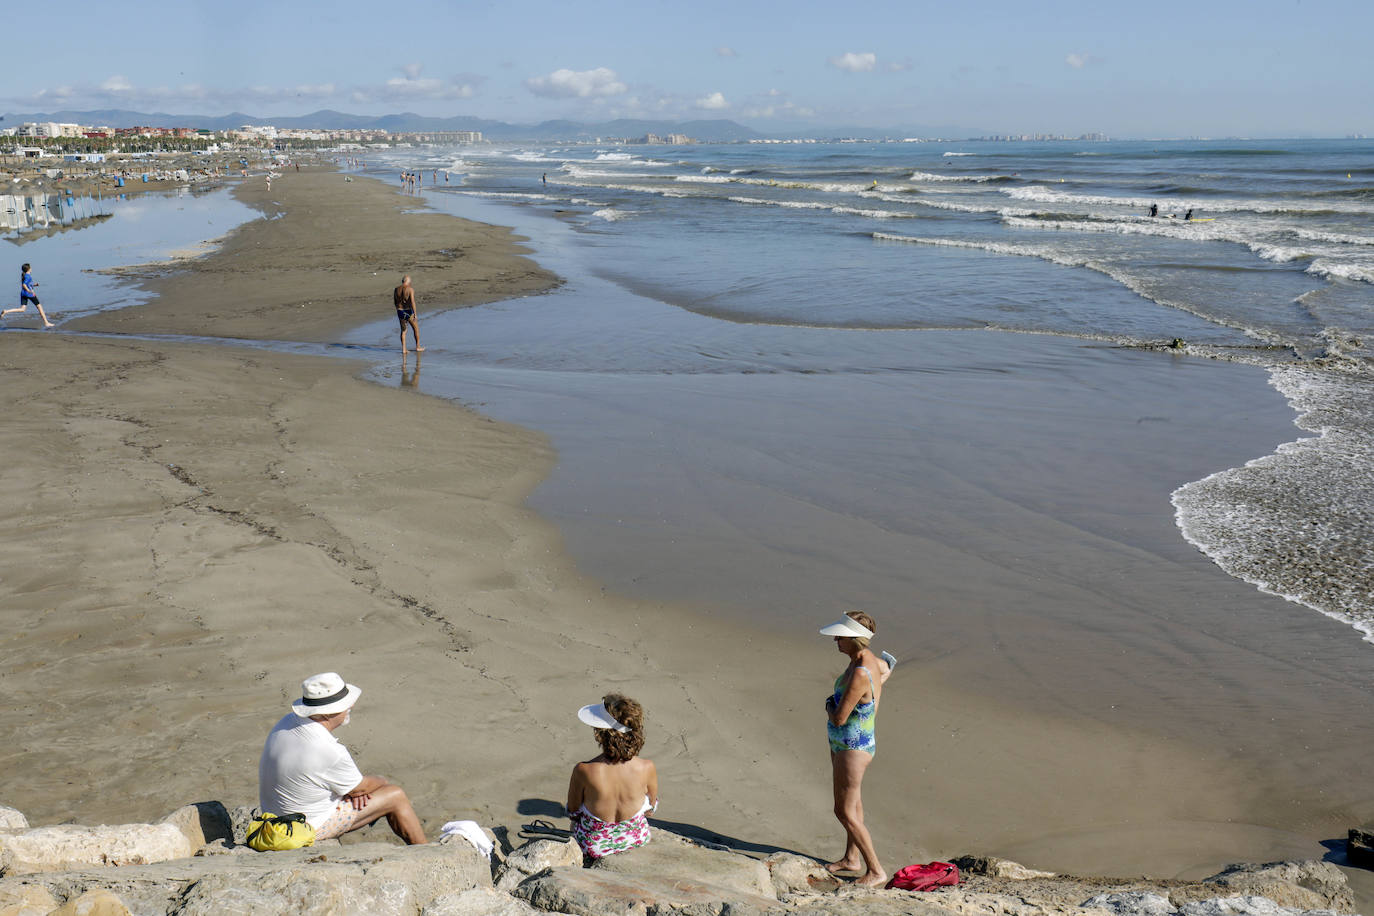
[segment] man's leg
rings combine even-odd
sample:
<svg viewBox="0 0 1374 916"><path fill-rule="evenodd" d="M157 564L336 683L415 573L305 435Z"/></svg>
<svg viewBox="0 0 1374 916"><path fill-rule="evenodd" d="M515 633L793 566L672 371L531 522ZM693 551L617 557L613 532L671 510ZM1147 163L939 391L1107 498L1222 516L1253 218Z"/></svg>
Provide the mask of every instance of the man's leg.
<svg viewBox="0 0 1374 916"><path fill-rule="evenodd" d="M410 316L407 320L413 334L415 342L415 352L422 352L424 348L420 346L418 331L418 327L414 317ZM404 352L404 327L402 333L402 347Z"/></svg>
<svg viewBox="0 0 1374 916"><path fill-rule="evenodd" d="M394 833L409 845L424 844L426 840L419 820L405 792L400 786L389 784L371 794L363 808L355 811L352 823L345 832L351 832L385 817Z"/></svg>

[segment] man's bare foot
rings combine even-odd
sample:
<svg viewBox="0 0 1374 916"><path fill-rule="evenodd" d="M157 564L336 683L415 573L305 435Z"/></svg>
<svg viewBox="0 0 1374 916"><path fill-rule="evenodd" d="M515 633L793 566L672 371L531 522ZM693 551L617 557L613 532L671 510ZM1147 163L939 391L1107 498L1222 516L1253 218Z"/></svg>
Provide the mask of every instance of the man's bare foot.
<svg viewBox="0 0 1374 916"><path fill-rule="evenodd" d="M51 322L46 322L45 325L46 328L50 328L55 327L55 324Z"/></svg>
<svg viewBox="0 0 1374 916"><path fill-rule="evenodd" d="M869 872L853 882L856 886L881 887L885 885L889 879L885 872Z"/></svg>
<svg viewBox="0 0 1374 916"><path fill-rule="evenodd" d="M858 872L862 867L862 863L849 863L843 860L825 864L826 871L833 875L837 875L846 872Z"/></svg>
<svg viewBox="0 0 1374 916"><path fill-rule="evenodd" d="M422 352L426 349L425 348L417 345L416 349L415 347L415 352Z"/></svg>

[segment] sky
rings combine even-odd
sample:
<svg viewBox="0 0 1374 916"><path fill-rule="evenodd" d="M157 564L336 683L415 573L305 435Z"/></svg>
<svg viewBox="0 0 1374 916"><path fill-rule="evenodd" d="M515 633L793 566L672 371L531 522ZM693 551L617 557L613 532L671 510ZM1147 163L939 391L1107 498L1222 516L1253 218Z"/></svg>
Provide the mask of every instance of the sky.
<svg viewBox="0 0 1374 916"><path fill-rule="evenodd" d="M1369 0L1157 0L1147 3L1009 0L760 3L567 0L336 2L184 2L139 13L139 5L72 0L50 24L29 23L26 41L37 53L0 80L0 110L14 114L116 108L173 114L295 116L326 108L357 114L468 115L525 124L551 119L602 121L622 117L679 120L727 118L768 134L856 125L888 129L951 127L990 133L1104 133L1117 137L1374 135L1374 3Z"/></svg>

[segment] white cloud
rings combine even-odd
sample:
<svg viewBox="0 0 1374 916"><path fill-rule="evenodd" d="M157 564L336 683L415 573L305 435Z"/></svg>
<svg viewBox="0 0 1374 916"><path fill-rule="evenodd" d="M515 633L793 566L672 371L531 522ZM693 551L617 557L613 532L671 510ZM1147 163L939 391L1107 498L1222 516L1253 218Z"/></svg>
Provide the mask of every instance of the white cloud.
<svg viewBox="0 0 1374 916"><path fill-rule="evenodd" d="M101 85L101 89L111 92L127 92L133 88L131 83L122 75L113 75L106 80Z"/></svg>
<svg viewBox="0 0 1374 916"><path fill-rule="evenodd" d="M874 70L877 62L877 55L872 52L848 52L844 54L829 58L829 63L838 69L850 72L868 72Z"/></svg>
<svg viewBox="0 0 1374 916"><path fill-rule="evenodd" d="M696 108L706 110L721 110L731 107L721 92L717 91L697 100L694 104Z"/></svg>
<svg viewBox="0 0 1374 916"><path fill-rule="evenodd" d="M904 72L913 69L913 63L911 58L906 58L901 61L889 62L884 68L889 72Z"/></svg>
<svg viewBox="0 0 1374 916"><path fill-rule="evenodd" d="M418 79L423 69L423 65L419 63L411 63L400 68L407 78L414 80Z"/></svg>
<svg viewBox="0 0 1374 916"><path fill-rule="evenodd" d="M575 98L606 97L625 94L629 88L620 81L614 71L608 68L602 67L580 72L562 68L546 76L527 79L524 84L531 93L546 98Z"/></svg>
<svg viewBox="0 0 1374 916"><path fill-rule="evenodd" d="M737 51L731 47L722 45L716 48L715 51L716 55L723 58L734 58L738 56Z"/></svg>
<svg viewBox="0 0 1374 916"><path fill-rule="evenodd" d="M1065 63L1070 67L1076 69L1080 69L1100 63L1102 59L1095 55L1075 53L1069 53L1065 58Z"/></svg>

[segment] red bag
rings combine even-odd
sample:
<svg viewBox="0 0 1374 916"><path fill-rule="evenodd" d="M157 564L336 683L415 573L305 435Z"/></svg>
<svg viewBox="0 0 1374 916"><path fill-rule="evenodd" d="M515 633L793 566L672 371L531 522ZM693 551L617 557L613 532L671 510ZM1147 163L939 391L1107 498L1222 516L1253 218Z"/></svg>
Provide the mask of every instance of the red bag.
<svg viewBox="0 0 1374 916"><path fill-rule="evenodd" d="M944 886L953 886L959 884L959 871L956 865L946 862L934 862L927 864L914 864L901 868L885 886L889 889L899 889L913 891L929 891Z"/></svg>

